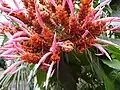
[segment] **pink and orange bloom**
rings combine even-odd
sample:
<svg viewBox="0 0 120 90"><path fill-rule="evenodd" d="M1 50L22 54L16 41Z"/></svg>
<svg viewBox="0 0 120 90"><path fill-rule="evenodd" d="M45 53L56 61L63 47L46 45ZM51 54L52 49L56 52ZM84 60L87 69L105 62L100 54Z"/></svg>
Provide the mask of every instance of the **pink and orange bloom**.
<svg viewBox="0 0 120 90"><path fill-rule="evenodd" d="M98 44L96 44L99 40L95 38L109 29L106 28L110 25L111 22L120 22L120 18L118 17L111 17L101 18L102 14L102 10L105 6L110 0L107 0L102 3L95 8L93 8L93 0L81 0L81 2L79 5L79 9L77 13L75 10L75 0L22 0L21 3L25 6L22 8L20 7L17 1L18 0L13 0L16 8L15 9L11 7L5 2L1 0L0 2L1 4L0 9L3 13L1 14L8 19L9 19L8 22L0 22L1 26L0 25L1 33L2 34L4 34L8 39L0 49L0 57L9 60L16 60L16 58L21 58L19 62L19 65L23 63L24 62L36 64L35 72L39 67L45 71L48 70L48 73L46 79L46 89L47 87L50 76L55 71L52 69L54 65L55 64L61 60L60 57L61 52L66 52L66 53L70 52L74 49L79 53L85 52L84 51L88 48L89 48L93 46L97 47L101 52L101 54L97 54L97 55L101 55L105 54L111 61L111 58L107 52ZM17 68L18 64L15 64L8 68L5 74L5 75L11 73L13 66ZM14 70L14 72L16 72L21 69L17 69L19 70ZM43 68L46 66L48 68Z"/></svg>

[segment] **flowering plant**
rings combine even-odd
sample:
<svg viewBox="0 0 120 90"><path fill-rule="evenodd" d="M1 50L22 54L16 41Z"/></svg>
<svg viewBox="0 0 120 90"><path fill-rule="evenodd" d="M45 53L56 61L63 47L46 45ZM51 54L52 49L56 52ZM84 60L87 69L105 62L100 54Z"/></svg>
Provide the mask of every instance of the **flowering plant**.
<svg viewBox="0 0 120 90"><path fill-rule="evenodd" d="M115 69L110 63L114 61L112 56L107 52L113 53L111 48L115 49L119 48L119 45L111 41L106 40L99 37L102 34L107 31L115 31L119 30L119 26L110 27L112 22L120 22L120 17L103 17L102 13L103 9L111 0L106 0L98 5L97 7L93 7L93 0L81 0L78 5L75 0L23 0L20 2L20 6L17 0L13 0L15 8L11 7L7 2L0 0L1 5L0 9L1 11L1 15L8 20L5 22L0 22L0 33L6 37L6 39L0 49L0 57L6 60L11 60L15 62L8 68L6 70L2 75L0 84L4 87L5 83L4 82L5 78L8 77L13 80L13 76L17 75L21 71L28 72L26 77L29 84L35 76L37 79L37 85L46 89L52 88L52 87L56 90L59 88L67 90L76 90L76 83L81 79L79 84L82 86L82 83L87 83L89 88L99 88L99 86L104 86L102 87L108 88L105 80L109 80L104 71L102 65L105 64ZM103 48L105 46L106 50ZM92 79L89 81L90 77ZM69 87L68 85L73 85ZM114 87L111 86L113 90Z"/></svg>

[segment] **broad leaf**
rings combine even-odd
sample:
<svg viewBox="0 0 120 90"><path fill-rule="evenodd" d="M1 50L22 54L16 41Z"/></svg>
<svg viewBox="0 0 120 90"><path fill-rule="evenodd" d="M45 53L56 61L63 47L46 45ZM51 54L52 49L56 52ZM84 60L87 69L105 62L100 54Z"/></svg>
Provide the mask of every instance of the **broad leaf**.
<svg viewBox="0 0 120 90"><path fill-rule="evenodd" d="M120 61L116 59L111 60L113 61L106 60L102 60L103 63L114 69L116 69L120 70Z"/></svg>

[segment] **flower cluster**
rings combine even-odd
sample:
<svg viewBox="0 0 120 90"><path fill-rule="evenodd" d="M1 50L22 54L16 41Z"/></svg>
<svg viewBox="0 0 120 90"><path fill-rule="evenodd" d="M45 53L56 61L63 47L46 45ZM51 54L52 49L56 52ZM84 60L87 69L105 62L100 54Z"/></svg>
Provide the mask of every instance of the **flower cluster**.
<svg viewBox="0 0 120 90"><path fill-rule="evenodd" d="M80 0L80 2L78 10L76 10L75 4L75 0L22 0L23 8L20 7L17 1L13 0L16 7L15 9L11 7L5 2L1 0L0 2L1 4L0 10L3 12L2 15L10 20L7 22L0 22L1 26L0 25L1 33L2 34L4 34L8 39L0 49L0 53L1 53L0 57L3 58L10 60L15 60L13 59L19 58L24 62L36 64L42 68L40 69L47 70L48 68L48 72L46 84L48 83L48 80L50 75L53 71L52 69L53 65L60 61L60 53L62 52L66 52L66 53L70 52L74 49L79 53L83 52L88 48L95 46L98 48L103 48L96 44L95 45L96 41L97 43L96 36L98 36L107 30L107 26L112 22L120 22L120 18L116 17L114 17L100 18L102 14L102 10L104 7L110 0L107 0L102 3L95 8L93 8L93 0ZM103 49L99 49L105 53L110 58L106 51L103 50Z"/></svg>

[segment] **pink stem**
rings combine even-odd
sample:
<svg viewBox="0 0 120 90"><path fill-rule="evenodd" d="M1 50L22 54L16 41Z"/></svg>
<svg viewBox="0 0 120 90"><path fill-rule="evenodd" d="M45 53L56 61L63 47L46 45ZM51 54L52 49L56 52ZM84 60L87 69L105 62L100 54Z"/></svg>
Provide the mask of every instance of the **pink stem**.
<svg viewBox="0 0 120 90"><path fill-rule="evenodd" d="M67 2L69 6L72 16L74 15L74 8L72 0L67 0Z"/></svg>
<svg viewBox="0 0 120 90"><path fill-rule="evenodd" d="M16 60L16 58L10 57L12 58L8 57L10 58L3 58L6 60Z"/></svg>
<svg viewBox="0 0 120 90"><path fill-rule="evenodd" d="M10 54L11 53L15 51L15 49L11 48L1 54L2 55Z"/></svg>
<svg viewBox="0 0 120 90"><path fill-rule="evenodd" d="M23 31L19 31L13 35L12 38L20 37L21 35L25 35L25 32Z"/></svg>
<svg viewBox="0 0 120 90"><path fill-rule="evenodd" d="M102 7L103 7L108 4L111 0L105 0L104 2L100 3L101 4L97 6L94 10L98 10Z"/></svg>
<svg viewBox="0 0 120 90"><path fill-rule="evenodd" d="M23 63L23 61L19 61L13 64L8 68L4 71L3 75L9 74L11 71L13 69Z"/></svg>
<svg viewBox="0 0 120 90"><path fill-rule="evenodd" d="M110 41L101 39L100 38L96 38L97 41L100 42L101 42L111 45L118 47L120 47L120 46Z"/></svg>
<svg viewBox="0 0 120 90"><path fill-rule="evenodd" d="M22 69L23 69L23 67L19 67L18 69L11 72L9 73L11 74L15 74Z"/></svg>
<svg viewBox="0 0 120 90"><path fill-rule="evenodd" d="M120 32L120 26L118 26L111 28L110 31L116 32Z"/></svg>
<svg viewBox="0 0 120 90"><path fill-rule="evenodd" d="M9 45L4 45L3 49L4 48L12 48L13 46L13 44L7 44Z"/></svg>
<svg viewBox="0 0 120 90"><path fill-rule="evenodd" d="M60 46L65 44L62 42L57 42L57 44L56 42L57 46Z"/></svg>
<svg viewBox="0 0 120 90"><path fill-rule="evenodd" d="M24 41L25 40L29 40L29 38L27 37L20 37L16 38L12 39L14 38L12 38L3 44L6 44L4 45L16 42Z"/></svg>
<svg viewBox="0 0 120 90"><path fill-rule="evenodd" d="M36 2L35 8L36 14L37 19L38 17L38 22L41 27L44 28L44 23L42 19L40 13L39 6Z"/></svg>
<svg viewBox="0 0 120 90"><path fill-rule="evenodd" d="M98 11L99 13L100 8L102 8L102 10L105 6L105 5L109 4L107 3L111 1L109 0L107 0L105 1L101 3L99 3L101 4L97 6L90 14L91 17L93 18Z"/></svg>
<svg viewBox="0 0 120 90"><path fill-rule="evenodd" d="M56 34L55 32L52 44L52 47L50 49L51 52L55 53L56 51L56 46L57 48L56 41Z"/></svg>
<svg viewBox="0 0 120 90"><path fill-rule="evenodd" d="M21 53L25 53L25 52L21 47L19 43L15 43L14 45L17 51Z"/></svg>
<svg viewBox="0 0 120 90"><path fill-rule="evenodd" d="M88 35L89 31L87 30L85 30L85 33L80 37L84 38Z"/></svg>
<svg viewBox="0 0 120 90"><path fill-rule="evenodd" d="M26 40L30 40L29 39L28 37L20 37L13 39L13 41L18 42Z"/></svg>
<svg viewBox="0 0 120 90"><path fill-rule="evenodd" d="M32 36L31 33L29 33L27 29L22 27L20 27L24 32L30 36Z"/></svg>
<svg viewBox="0 0 120 90"><path fill-rule="evenodd" d="M0 50L6 50L11 48L1 47Z"/></svg>
<svg viewBox="0 0 120 90"><path fill-rule="evenodd" d="M0 10L6 12L10 12L11 10L11 9L4 7L0 7Z"/></svg>
<svg viewBox="0 0 120 90"><path fill-rule="evenodd" d="M18 10L11 10L9 14L7 15L13 14L11 13L16 13L20 12L18 13L25 11L25 9L20 9Z"/></svg>
<svg viewBox="0 0 120 90"><path fill-rule="evenodd" d="M63 9L65 7L66 1L67 0L63 0L62 5Z"/></svg>
<svg viewBox="0 0 120 90"><path fill-rule="evenodd" d="M0 55L1 58L19 58L21 56L15 55Z"/></svg>
<svg viewBox="0 0 120 90"><path fill-rule="evenodd" d="M15 1L17 0L13 0L14 3L17 9L20 9L19 4Z"/></svg>
<svg viewBox="0 0 120 90"><path fill-rule="evenodd" d="M98 9L100 10L95 14L94 20L95 20L101 17L102 16L102 12L103 8Z"/></svg>
<svg viewBox="0 0 120 90"><path fill-rule="evenodd" d="M5 35L10 39L12 38L12 34L9 32L4 31Z"/></svg>
<svg viewBox="0 0 120 90"><path fill-rule="evenodd" d="M12 20L22 25L23 27L27 28L27 26L20 20L19 19L12 16L7 15L3 15L7 17L8 17Z"/></svg>
<svg viewBox="0 0 120 90"><path fill-rule="evenodd" d="M43 62L42 65L48 66L49 67L51 65Z"/></svg>
<svg viewBox="0 0 120 90"><path fill-rule="evenodd" d="M11 26L13 25L9 22L0 22L0 24L7 26Z"/></svg>
<svg viewBox="0 0 120 90"><path fill-rule="evenodd" d="M49 52L44 55L43 56L39 61L38 64L37 63L34 69L34 73L35 75L36 71L41 64L41 63L45 61L48 56L52 54L52 52Z"/></svg>
<svg viewBox="0 0 120 90"><path fill-rule="evenodd" d="M47 90L49 79L51 77L51 73L54 65L54 62L52 62L48 70L46 80L45 84L46 90Z"/></svg>
<svg viewBox="0 0 120 90"><path fill-rule="evenodd" d="M50 77L52 77L55 71L55 68L51 73Z"/></svg>
<svg viewBox="0 0 120 90"><path fill-rule="evenodd" d="M108 22L120 22L120 17L105 17L107 18L103 18L96 20L95 21L95 22L99 21Z"/></svg>
<svg viewBox="0 0 120 90"><path fill-rule="evenodd" d="M56 5L55 0L49 0L49 2L51 2L53 6L55 6L56 8L57 4Z"/></svg>

